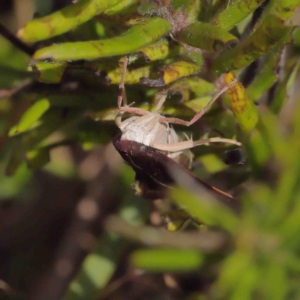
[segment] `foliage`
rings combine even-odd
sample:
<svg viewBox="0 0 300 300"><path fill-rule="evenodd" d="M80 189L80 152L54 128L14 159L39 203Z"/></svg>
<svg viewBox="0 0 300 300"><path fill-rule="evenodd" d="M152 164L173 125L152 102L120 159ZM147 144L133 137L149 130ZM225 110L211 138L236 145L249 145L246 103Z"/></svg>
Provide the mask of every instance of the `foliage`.
<svg viewBox="0 0 300 300"><path fill-rule="evenodd" d="M2 294L9 299L250 299L296 299L300 298L299 281L300 209L299 103L299 60L300 38L298 0L279 0L259 1L249 0L211 1L189 0L155 1L114 0L81 0L29 22L17 32L18 39L4 34L0 41L0 69L3 74L0 79L0 169L0 248L1 258L0 281L6 284ZM149 202L136 195L130 187L135 178L130 166L125 166L109 144L117 130L114 123L117 107L118 87L122 74L120 65L127 54L130 62L125 78L127 100L138 106L151 109L155 94L167 89L169 97L161 111L165 114L189 120L208 103L217 89L238 79L212 108L193 127L176 126L176 130L195 137L222 135L242 141L242 159L235 164L224 163L236 148L210 145L194 149L193 172L200 178L229 192L237 199L233 207L218 201L217 196L191 181L185 174L178 171L173 176L178 185L170 190L168 199ZM166 228L178 229L190 216L195 222L175 233L156 227L158 214L167 215L171 223Z"/></svg>

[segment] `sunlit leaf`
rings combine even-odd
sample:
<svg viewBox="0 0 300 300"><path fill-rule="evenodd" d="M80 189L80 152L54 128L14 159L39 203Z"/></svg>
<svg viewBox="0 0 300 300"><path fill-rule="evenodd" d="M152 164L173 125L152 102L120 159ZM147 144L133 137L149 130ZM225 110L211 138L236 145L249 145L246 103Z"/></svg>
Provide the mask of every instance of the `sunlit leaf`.
<svg viewBox="0 0 300 300"><path fill-rule="evenodd" d="M71 42L54 45L43 48L39 50L34 54L34 58L38 60L48 59L59 60L78 60L82 59L89 60L110 56L121 55L136 51L155 41L166 34L171 29L171 25L166 20L159 18L152 18L133 26L121 35L110 39L81 42Z"/></svg>
<svg viewBox="0 0 300 300"><path fill-rule="evenodd" d="M111 84L116 84L120 83L122 72L122 71L121 67L117 64L110 64L106 63L106 64L100 62L94 61L96 62L87 62L83 65L88 69L97 73L105 73L105 77L107 81ZM131 68L126 71L125 82L127 84L132 84L139 83L139 82L142 77L149 77L152 68L153 67L149 64L144 66L133 68Z"/></svg>
<svg viewBox="0 0 300 300"><path fill-rule="evenodd" d="M158 79L153 79L143 78L141 79L141 83L149 86L153 86L157 87L166 85L178 79L186 76L195 74L199 72L202 64L202 57L199 55L195 55L195 56L197 60L193 61L181 60L164 67L162 71L163 75Z"/></svg>
<svg viewBox="0 0 300 300"><path fill-rule="evenodd" d="M29 67L33 73L35 70L38 74L38 81L45 83L59 83L61 80L65 70L67 66L67 64L63 62L62 63L58 62L36 62L35 64Z"/></svg>
<svg viewBox="0 0 300 300"><path fill-rule="evenodd" d="M142 48L136 53L132 54L129 56L129 60L133 60L134 61L138 56L142 55L148 63L149 62L164 59L168 57L173 52L177 52L175 51L179 48L171 45L170 44L166 39L161 39L161 40L155 43L153 43L146 47ZM120 60L121 64L122 60ZM176 48L174 49L171 48Z"/></svg>
<svg viewBox="0 0 300 300"><path fill-rule="evenodd" d="M217 13L215 17L210 21L210 23L226 30L229 30L234 26L245 18L264 2L263 0L254 0L246 1L234 0L230 0L227 5L226 2L222 1L223 6L223 10Z"/></svg>
<svg viewBox="0 0 300 300"><path fill-rule="evenodd" d="M123 1L119 0L112 0L108 1L96 0L84 0L68 6L60 10L42 18L35 19L27 23L24 28L21 28L18 32L18 36L23 40L27 42L34 42L47 39L52 37L66 32L87 21L96 15L101 13L105 10L114 6Z"/></svg>

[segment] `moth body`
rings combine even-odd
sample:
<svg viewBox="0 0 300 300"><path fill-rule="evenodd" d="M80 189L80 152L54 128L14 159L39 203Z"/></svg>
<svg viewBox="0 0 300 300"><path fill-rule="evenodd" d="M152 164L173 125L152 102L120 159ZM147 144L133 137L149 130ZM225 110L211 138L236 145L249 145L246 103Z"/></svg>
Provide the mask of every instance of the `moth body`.
<svg viewBox="0 0 300 300"><path fill-rule="evenodd" d="M171 158L176 159L181 165L190 166L192 157L190 150L192 148L200 145L204 145L213 142L234 144L239 146L242 144L234 140L218 137L206 139L201 139L194 141L192 139L182 140L175 131L169 124L178 124L186 126L190 126L200 119L201 117L223 92L225 92L230 86L226 86L215 95L203 109L199 112L189 121L171 117L165 117L158 113L158 112L162 107L167 97L167 92L162 92L157 94L157 103L153 112L136 107L128 106L122 106L124 87L124 82L126 69L128 58L125 58L123 65L122 78L119 88L120 93L118 99L118 106L119 112L116 118L116 123L122 132L121 140L126 140L136 142L144 145L153 147ZM122 120L122 114L127 113L135 115L124 120ZM181 162L181 157L183 157L184 163ZM236 82L232 82L231 85L235 83Z"/></svg>

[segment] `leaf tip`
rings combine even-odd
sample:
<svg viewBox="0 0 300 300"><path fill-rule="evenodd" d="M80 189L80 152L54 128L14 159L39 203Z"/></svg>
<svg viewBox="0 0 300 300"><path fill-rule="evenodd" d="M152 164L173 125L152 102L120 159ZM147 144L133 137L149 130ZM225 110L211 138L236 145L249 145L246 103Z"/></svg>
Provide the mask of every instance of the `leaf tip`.
<svg viewBox="0 0 300 300"><path fill-rule="evenodd" d="M22 28L18 30L17 33L17 37L23 40L24 40L24 38L26 34L25 28Z"/></svg>

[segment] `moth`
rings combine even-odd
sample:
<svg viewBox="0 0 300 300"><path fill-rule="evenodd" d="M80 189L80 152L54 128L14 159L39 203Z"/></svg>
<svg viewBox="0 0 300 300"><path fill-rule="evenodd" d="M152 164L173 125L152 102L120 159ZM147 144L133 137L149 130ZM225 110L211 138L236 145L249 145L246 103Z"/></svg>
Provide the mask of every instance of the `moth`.
<svg viewBox="0 0 300 300"><path fill-rule="evenodd" d="M240 146L240 142L233 140L224 138L216 137L205 139L200 139L195 141L191 138L182 139L175 131L171 124L178 124L186 126L190 126L200 119L203 115L218 98L223 93L236 82L234 82L220 90L209 102L206 106L189 121L171 117L166 117L160 114L159 111L166 99L167 94L163 93L159 95L154 111L149 111L136 107L126 105L122 106L124 90L125 75L128 61L126 56L123 65L121 82L119 86L118 105L118 112L115 121L121 132L118 136L115 137L113 142L116 149L127 163L129 163L136 173L136 181L139 182L140 193L146 198L154 199L165 195L167 190L174 182L170 170L170 166L174 166L182 168L194 180L210 189L227 198L232 200L232 196L209 185L196 177L190 172L182 166L188 165L182 157L189 157L189 152L191 148L201 145L213 142L234 144ZM121 119L125 112L134 115L124 120Z"/></svg>

